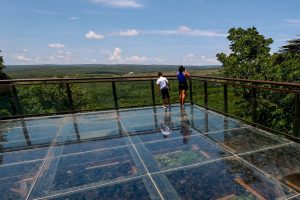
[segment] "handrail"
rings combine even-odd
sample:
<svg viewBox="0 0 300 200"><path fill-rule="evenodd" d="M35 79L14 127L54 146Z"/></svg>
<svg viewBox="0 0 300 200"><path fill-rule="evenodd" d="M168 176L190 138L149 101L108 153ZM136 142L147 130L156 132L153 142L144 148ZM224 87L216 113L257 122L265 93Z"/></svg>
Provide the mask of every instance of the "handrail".
<svg viewBox="0 0 300 200"><path fill-rule="evenodd" d="M116 81L137 80L152 80L157 78L157 76L123 76L121 77L91 77L69 78L51 78L19 79L12 79L0 80L0 84L20 83L25 82L67 82L72 81L70 82L85 81ZM248 79L232 78L220 77L212 76L192 75L191 78L195 78L217 80L227 81L240 82L252 83L259 84L265 84L281 86L300 87L300 83L278 82L274 81L260 80L252 80ZM173 76L167 75L167 77L173 78L177 77L175 75Z"/></svg>
<svg viewBox="0 0 300 200"><path fill-rule="evenodd" d="M224 108L224 113L228 116L228 94L227 88L229 85L237 87L250 88L251 96L251 118L252 122L256 123L257 89L262 90L268 90L278 92L292 93L295 94L295 109L293 127L293 131L295 135L299 135L300 125L300 83L279 82L263 80L254 80L235 78L229 78L212 76L192 75L189 81L190 87L190 103L193 104L193 88L192 84L193 80L203 82L203 93L204 107L208 109L208 82L223 84ZM115 83L119 82L140 81L149 81L149 85L151 89L152 99L152 104L153 106L157 105L155 97L155 90L154 86L157 76L147 76L131 76L109 77L94 77L60 78L48 78L26 79L16 79L0 80L0 88L7 90L10 94L12 99L11 103L15 114L9 118L30 116L32 115L24 115L21 103L18 96L17 85L27 85L50 84L63 84L66 90L68 105L66 113L82 112L84 110L78 110L74 108L73 101L72 92L70 84L77 83L85 83L104 82L112 84L112 94L114 102L114 109L119 109L118 101L119 101ZM176 75L166 74L165 75L168 79L172 80L176 79ZM64 113L60 111L54 114ZM7 117L1 117L0 117L1 120Z"/></svg>
<svg viewBox="0 0 300 200"><path fill-rule="evenodd" d="M273 81L261 80L242 79L238 78L227 78L223 77L205 76L193 75L192 77L208 79L223 80L229 81L242 82L254 83L263 84L278 85L283 86L300 87L300 83L296 83L280 82Z"/></svg>

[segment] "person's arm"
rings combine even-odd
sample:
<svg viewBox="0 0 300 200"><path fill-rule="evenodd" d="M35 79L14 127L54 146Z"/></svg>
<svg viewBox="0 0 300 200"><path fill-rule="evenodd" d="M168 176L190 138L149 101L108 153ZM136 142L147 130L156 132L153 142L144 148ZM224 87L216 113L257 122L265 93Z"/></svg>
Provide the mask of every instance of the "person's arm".
<svg viewBox="0 0 300 200"><path fill-rule="evenodd" d="M160 93L160 86L161 85L157 84L157 90L158 96Z"/></svg>
<svg viewBox="0 0 300 200"><path fill-rule="evenodd" d="M190 78L190 75L188 71L186 69L185 72L185 76L188 78Z"/></svg>

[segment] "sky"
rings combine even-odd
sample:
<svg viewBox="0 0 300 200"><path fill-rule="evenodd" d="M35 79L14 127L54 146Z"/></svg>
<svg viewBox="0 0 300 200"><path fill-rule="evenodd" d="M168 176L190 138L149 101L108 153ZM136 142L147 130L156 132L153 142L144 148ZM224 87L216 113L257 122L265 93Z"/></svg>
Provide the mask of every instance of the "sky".
<svg viewBox="0 0 300 200"><path fill-rule="evenodd" d="M299 38L300 32L300 0L294 0L150 0L0 0L0 49L6 65L75 64L148 64L193 65L210 65L221 64L217 61L216 54L221 52L230 53L229 47L230 43L226 37L229 29L233 27L239 27L246 28L255 26L259 32L267 38L273 38L274 42L271 46L272 53L277 52L281 46L286 44L289 39Z"/></svg>

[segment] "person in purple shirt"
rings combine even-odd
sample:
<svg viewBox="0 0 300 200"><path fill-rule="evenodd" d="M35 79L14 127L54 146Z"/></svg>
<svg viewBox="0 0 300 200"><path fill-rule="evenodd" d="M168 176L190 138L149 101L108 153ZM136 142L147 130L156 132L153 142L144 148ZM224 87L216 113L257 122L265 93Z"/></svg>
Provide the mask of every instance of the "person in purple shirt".
<svg viewBox="0 0 300 200"><path fill-rule="evenodd" d="M182 66L179 66L178 72L176 74L178 80L179 86L179 99L181 108L184 108L184 106L186 95L188 88L187 80L190 76L186 69Z"/></svg>

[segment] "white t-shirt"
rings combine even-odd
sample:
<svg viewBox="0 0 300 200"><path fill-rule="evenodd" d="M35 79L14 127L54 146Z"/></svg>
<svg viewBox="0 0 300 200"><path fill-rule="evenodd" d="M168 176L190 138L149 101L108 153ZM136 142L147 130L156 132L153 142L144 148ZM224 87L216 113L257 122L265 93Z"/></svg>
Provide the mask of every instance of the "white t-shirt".
<svg viewBox="0 0 300 200"><path fill-rule="evenodd" d="M156 84L159 84L160 85L160 89L167 88L168 88L168 82L167 78L166 78L162 76L159 78L158 77Z"/></svg>

